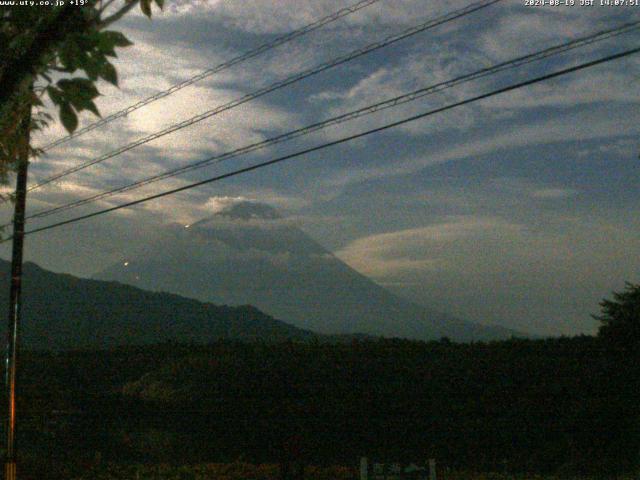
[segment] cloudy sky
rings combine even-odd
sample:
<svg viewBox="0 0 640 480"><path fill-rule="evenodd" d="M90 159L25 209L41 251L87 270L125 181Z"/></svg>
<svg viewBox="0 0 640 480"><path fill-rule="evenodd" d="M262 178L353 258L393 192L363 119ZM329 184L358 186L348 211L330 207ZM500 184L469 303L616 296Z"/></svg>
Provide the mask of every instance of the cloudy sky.
<svg viewBox="0 0 640 480"><path fill-rule="evenodd" d="M241 197L273 205L329 250L358 271L407 298L479 323L494 323L542 334L592 333L596 325L589 315L598 311L598 301L629 281L640 282L640 180L639 139L640 56L633 56L452 110L373 136L156 201L28 237L27 258L53 270L89 276L121 258L123 246L148 244L167 224L192 222L212 214L220 204ZM32 192L29 203L32 213L77 199L423 87L635 19L640 21L640 7L528 7L523 0L504 0L492 6L267 95ZM100 84L99 110L106 115L352 3L346 0L196 0L172 2L151 20L136 12L118 25L136 45L119 51L120 89ZM32 179L38 180L326 61L468 4L469 0L381 0L367 8L250 61L239 64L55 149L32 166ZM640 34L636 31L550 59L459 87L283 144L31 223L36 227L188 183L394 121L533 76L638 45ZM41 145L64 134L57 124L36 139ZM9 207L3 206L0 221L10 219ZM0 255L8 259L9 249L3 244ZM86 114L81 125L95 121Z"/></svg>

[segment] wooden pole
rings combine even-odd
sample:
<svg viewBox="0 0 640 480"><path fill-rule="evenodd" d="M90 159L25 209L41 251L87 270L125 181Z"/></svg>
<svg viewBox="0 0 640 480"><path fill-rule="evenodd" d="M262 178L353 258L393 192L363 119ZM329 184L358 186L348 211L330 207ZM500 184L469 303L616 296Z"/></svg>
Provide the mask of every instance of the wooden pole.
<svg viewBox="0 0 640 480"><path fill-rule="evenodd" d="M6 428L6 443L5 480L17 480L16 435L16 385L18 334L21 310L21 289L25 217L30 134L31 112L29 106L29 110L23 119L19 134L21 136L17 150L17 175L13 225L11 279L6 352L6 386L8 405Z"/></svg>
<svg viewBox="0 0 640 480"><path fill-rule="evenodd" d="M429 480L437 480L436 465L436 460L432 458L433 459L429 459L428 464L429 462Z"/></svg>
<svg viewBox="0 0 640 480"><path fill-rule="evenodd" d="M367 457L361 457L360 462L360 480L368 480L368 461Z"/></svg>

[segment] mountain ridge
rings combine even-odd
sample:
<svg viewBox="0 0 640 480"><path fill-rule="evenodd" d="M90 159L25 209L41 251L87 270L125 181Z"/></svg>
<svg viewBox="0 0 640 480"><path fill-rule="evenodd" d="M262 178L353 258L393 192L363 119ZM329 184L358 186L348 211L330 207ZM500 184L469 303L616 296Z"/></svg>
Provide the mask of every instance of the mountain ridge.
<svg viewBox="0 0 640 480"><path fill-rule="evenodd" d="M25 262L23 270L22 321L19 332L21 344L28 348L45 349L106 348L123 345L151 344L168 341L205 343L223 339L254 341L310 340L318 337L315 333L292 326L274 318L249 305L231 307L202 302L166 292L151 292L117 282L109 282L80 278L67 274L50 272L31 262ZM10 263L0 258L0 291L8 291ZM7 312L7 297L0 299L0 311ZM6 326L3 321L0 331L6 335Z"/></svg>
<svg viewBox="0 0 640 480"><path fill-rule="evenodd" d="M346 334L363 333L375 336L398 337L420 340L431 340L447 337L459 341L496 340L524 334L503 327L474 324L414 303L390 292L344 263L268 205L242 199L222 206L214 215L183 226L175 225L165 228L156 243L123 253L122 260L96 274L93 278L118 281L153 291L167 291L209 302L231 304L251 304L275 317L295 326L325 334Z"/></svg>

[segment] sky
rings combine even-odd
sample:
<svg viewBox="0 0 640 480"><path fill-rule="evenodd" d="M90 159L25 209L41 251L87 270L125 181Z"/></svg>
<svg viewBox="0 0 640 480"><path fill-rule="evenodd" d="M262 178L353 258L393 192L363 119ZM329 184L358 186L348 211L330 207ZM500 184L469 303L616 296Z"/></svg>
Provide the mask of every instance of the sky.
<svg viewBox="0 0 640 480"><path fill-rule="evenodd" d="M124 246L150 244L168 224L193 222L214 214L221 204L244 198L272 205L351 267L405 298L479 323L496 324L543 335L594 333L598 323L589 316L598 312L598 302L628 281L640 282L639 120L640 54L464 106L361 139L155 201L27 237L26 258L52 270L88 277L121 258ZM156 140L30 193L30 213L77 199L347 112L394 96L632 20L640 20L640 7L563 6L531 7L522 0L504 0L492 6L417 35ZM119 89L101 82L98 106L104 116L355 2L331 0L203 0L170 2L150 20L137 11L116 24L135 44L118 52ZM39 180L299 72L465 5L471 1L382 0L308 35L210 77L53 150L32 164L31 180ZM165 190L373 128L522 80L638 45L637 31L459 87L282 144L29 224L36 227ZM57 123L33 140L42 145L64 134ZM10 208L0 205L0 220L9 221ZM95 120L90 113L81 115L81 127ZM9 258L8 245L3 244L0 256Z"/></svg>

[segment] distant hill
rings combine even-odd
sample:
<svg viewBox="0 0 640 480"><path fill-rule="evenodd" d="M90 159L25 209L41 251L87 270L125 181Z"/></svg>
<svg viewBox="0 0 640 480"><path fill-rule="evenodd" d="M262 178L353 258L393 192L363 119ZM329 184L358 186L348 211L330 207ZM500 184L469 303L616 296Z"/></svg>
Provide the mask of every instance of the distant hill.
<svg viewBox="0 0 640 480"><path fill-rule="evenodd" d="M118 281L153 291L168 291L199 300L232 305L250 304L292 325L324 334L347 334L362 333L377 336L430 340L445 337L460 341L504 339L519 334L506 328L467 322L442 312L424 307L397 296L351 268L304 233L269 205L248 201L238 201L224 206L217 214L192 224L167 226L160 234L160 240L146 245L138 245L123 253L122 260L96 275L97 279Z"/></svg>
<svg viewBox="0 0 640 480"><path fill-rule="evenodd" d="M150 292L119 283L82 279L69 275L50 272L32 263L26 263L24 267L23 294L23 320L19 332L24 347L61 349L72 348L103 348L117 345L146 344L168 341L207 343L218 339L271 341L294 340L308 340L315 337L314 333L289 325L270 316L251 306L228 307L210 304L168 293ZM6 313L9 283L10 263L0 259L0 312ZM6 321L0 323L0 333L6 336Z"/></svg>

